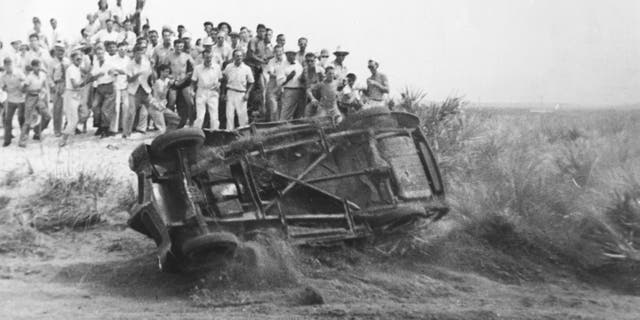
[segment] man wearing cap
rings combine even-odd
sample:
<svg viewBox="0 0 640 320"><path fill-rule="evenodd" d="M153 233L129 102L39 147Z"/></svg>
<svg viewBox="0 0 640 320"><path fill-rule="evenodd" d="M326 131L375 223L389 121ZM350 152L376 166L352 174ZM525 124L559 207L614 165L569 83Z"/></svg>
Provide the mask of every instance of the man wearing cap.
<svg viewBox="0 0 640 320"><path fill-rule="evenodd" d="M194 123L194 127L200 129L204 122L206 112L209 112L210 125L210 129L214 130L219 128L218 111L218 107L220 87L220 81L222 78L222 72L220 66L213 61L214 52L203 52L204 63L196 66L191 79L196 88L196 119Z"/></svg>
<svg viewBox="0 0 640 320"><path fill-rule="evenodd" d="M368 68L371 73L371 77L367 78L367 84L366 95L367 101L363 108L382 107L386 106L384 99L385 98L385 94L389 93L389 88L387 76L377 71L379 66L378 62L373 60L368 60Z"/></svg>
<svg viewBox="0 0 640 320"><path fill-rule="evenodd" d="M69 59L65 55L65 47L63 43L59 41L54 44L54 58L51 63L51 73L50 71L51 79L53 84L51 88L51 95L53 102L53 110L52 114L53 120L53 128L55 136L58 137L62 134L63 114L63 95L65 91L65 72L67 68L71 63Z"/></svg>
<svg viewBox="0 0 640 320"><path fill-rule="evenodd" d="M339 88L343 87L346 83L346 75L349 73L347 68L344 64L344 61L349 52L338 47L334 52L335 58L331 64L334 68L334 74L338 83Z"/></svg>
<svg viewBox="0 0 640 320"><path fill-rule="evenodd" d="M25 147L30 129L34 128L34 140L39 140L43 130L47 127L51 117L48 110L46 99L47 95L46 91L48 90L47 85L48 81L45 72L43 72L40 60L34 59L30 63L31 70L26 76L22 89L26 93L25 102L25 121L22 126L19 144L20 147ZM40 120L38 125L38 116L40 116Z"/></svg>
<svg viewBox="0 0 640 320"><path fill-rule="evenodd" d="M132 130L142 133L146 132L148 115L150 106L150 96L152 92L149 83L149 79L152 78L154 72L149 61L144 58L144 49L137 46L134 50L134 59L129 64L127 70L127 79L128 83L127 90L129 97L129 102L127 108L123 110L123 138L128 138L131 134ZM138 111L138 122L134 125L134 119Z"/></svg>
<svg viewBox="0 0 640 320"><path fill-rule="evenodd" d="M12 137L12 130L13 118L17 110L19 126L21 127L24 123L25 101L25 96L22 91L22 87L25 80L25 76L21 70L14 67L14 62L11 58L7 57L3 60L4 73L0 74L0 89L7 93L7 99L5 104L4 125L4 138L3 147L10 145Z"/></svg>
<svg viewBox="0 0 640 320"><path fill-rule="evenodd" d="M304 111L305 95L304 84L299 80L303 72L303 67L298 62L296 58L297 51L293 49L289 49L285 50L286 60L287 60L284 64L284 69L285 79L282 85L283 89L281 99L281 111L279 120L290 120L301 117Z"/></svg>
<svg viewBox="0 0 640 320"><path fill-rule="evenodd" d="M119 34L114 28L114 23L112 19L108 18L105 22L106 27L98 32L92 36L92 43L94 44L107 42L108 41L117 42Z"/></svg>
<svg viewBox="0 0 640 320"><path fill-rule="evenodd" d="M94 116L94 124L98 129L95 134L103 138L112 136L116 133L110 131L111 121L115 114L115 104L116 96L114 88L114 68L111 58L107 57L105 50L102 46L98 46L95 51L96 56L92 67L91 75L97 79L93 82L95 87L92 104Z"/></svg>
<svg viewBox="0 0 640 320"><path fill-rule="evenodd" d="M266 85L266 95L265 102L266 108L265 121L278 121L281 112L279 102L282 91L282 86L286 78L285 70L286 66L286 61L284 58L284 48L277 44L274 48L274 58L270 60L265 69L265 76L267 80Z"/></svg>
<svg viewBox="0 0 640 320"><path fill-rule="evenodd" d="M244 126L248 124L247 102L249 98L249 93L253 87L254 81L253 72L243 61L244 56L240 49L235 49L233 53L233 63L228 64L223 73L224 81L226 85L226 114L227 130L232 130L235 128L234 124L235 114L237 114L239 126Z"/></svg>
<svg viewBox="0 0 640 320"><path fill-rule="evenodd" d="M322 48L320 52L318 58L318 65L324 69L331 64L331 61L329 61L330 56L329 54L329 50L325 48Z"/></svg>

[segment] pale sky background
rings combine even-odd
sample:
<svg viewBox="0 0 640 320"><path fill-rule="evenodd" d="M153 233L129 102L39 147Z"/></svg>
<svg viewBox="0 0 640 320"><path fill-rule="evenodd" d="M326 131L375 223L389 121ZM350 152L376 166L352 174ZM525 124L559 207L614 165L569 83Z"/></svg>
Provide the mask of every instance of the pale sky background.
<svg viewBox="0 0 640 320"><path fill-rule="evenodd" d="M257 23L263 23L280 33L286 33L288 44L295 45L297 37L308 36L313 52L327 47L332 51L338 45L351 51L346 61L348 67L362 79L368 76L366 61L372 57L381 62L380 70L388 75L395 94L406 86L424 89L429 95L429 99L440 100L451 94L465 95L471 102L557 102L612 105L640 102L640 0L398 0L390 1L368 0L333 0L311 1L277 0L212 1L194 0L165 1L148 0L146 8L153 29L160 29L164 25L184 24L195 37L202 37L202 21L228 21L236 31L242 25L254 30ZM61 32L75 40L85 21L85 14L97 10L97 0L68 1L58 0L1 0L0 15L0 38L6 45L15 38L26 39L32 16L40 16L46 33L50 30L48 18L58 18ZM135 0L123 0L125 8L133 9Z"/></svg>

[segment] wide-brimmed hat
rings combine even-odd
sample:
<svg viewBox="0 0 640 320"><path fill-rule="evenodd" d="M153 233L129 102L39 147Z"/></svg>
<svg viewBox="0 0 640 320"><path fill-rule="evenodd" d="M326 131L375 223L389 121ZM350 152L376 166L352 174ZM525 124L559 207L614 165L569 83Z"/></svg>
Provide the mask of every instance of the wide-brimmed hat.
<svg viewBox="0 0 640 320"><path fill-rule="evenodd" d="M212 41L211 37L205 37L202 42L202 46L213 46L214 44L213 39Z"/></svg>
<svg viewBox="0 0 640 320"><path fill-rule="evenodd" d="M345 56L349 54L349 51L348 51L344 49L340 47L342 46L338 46L334 52L332 53L337 56L339 55L343 55Z"/></svg>

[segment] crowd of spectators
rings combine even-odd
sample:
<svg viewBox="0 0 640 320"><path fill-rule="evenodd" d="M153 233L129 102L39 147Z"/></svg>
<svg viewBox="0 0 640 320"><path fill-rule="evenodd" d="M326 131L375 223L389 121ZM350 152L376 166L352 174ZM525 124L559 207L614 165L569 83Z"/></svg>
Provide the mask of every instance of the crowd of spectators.
<svg viewBox="0 0 640 320"><path fill-rule="evenodd" d="M125 139L134 134L159 133L186 126L214 130L231 130L254 121L284 121L305 117L330 117L338 123L347 114L363 108L384 106L389 87L386 76L378 71L379 64L374 59L366 62L371 74L362 87L356 86L357 76L347 68L345 61L350 52L339 47L333 52L323 49L316 53L307 49L309 40L303 37L298 39L296 48L288 46L285 34L274 35L274 31L263 24L258 24L254 32L245 26L235 31L229 23L204 22L202 36L196 37L180 24L174 31L169 25L154 29L144 11L145 0L137 0L135 10L130 12L124 9L120 0L111 8L105 0L99 0L97 12L86 15L87 22L75 41L69 41L61 36L56 18L49 19L51 32L45 35L40 18L35 17L26 42L16 38L5 49L0 42L0 83L5 147L12 143L14 117L20 125L19 146L25 148L29 139L39 140L50 123L61 147L69 143L70 137L88 133L87 127L95 127L94 134L102 138L120 135Z"/></svg>

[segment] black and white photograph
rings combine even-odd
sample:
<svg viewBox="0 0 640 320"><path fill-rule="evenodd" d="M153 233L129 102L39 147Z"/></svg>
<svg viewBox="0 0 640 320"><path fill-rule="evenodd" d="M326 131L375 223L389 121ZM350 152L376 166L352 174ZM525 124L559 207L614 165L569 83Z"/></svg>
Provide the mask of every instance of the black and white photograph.
<svg viewBox="0 0 640 320"><path fill-rule="evenodd" d="M638 320L640 316L640 0L440 0L354 1L56 0L2 0L0 8L0 319L225 319Z"/></svg>

